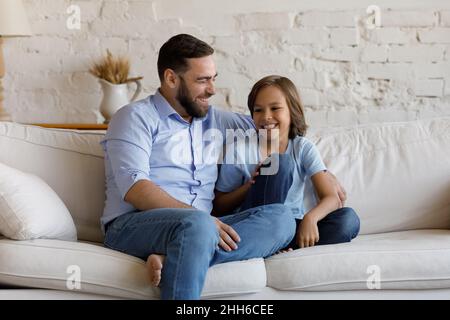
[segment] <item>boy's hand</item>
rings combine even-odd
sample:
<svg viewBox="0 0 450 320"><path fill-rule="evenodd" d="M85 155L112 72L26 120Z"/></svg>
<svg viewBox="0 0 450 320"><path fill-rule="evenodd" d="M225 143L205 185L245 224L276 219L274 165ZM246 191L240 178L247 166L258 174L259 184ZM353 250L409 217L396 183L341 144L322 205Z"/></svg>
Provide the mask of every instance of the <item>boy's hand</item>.
<svg viewBox="0 0 450 320"><path fill-rule="evenodd" d="M296 236L297 238L297 245L301 248L313 246L319 241L319 233L317 223L314 219L311 218L306 215L301 222Z"/></svg>
<svg viewBox="0 0 450 320"><path fill-rule="evenodd" d="M219 234L220 238L219 242L219 246L223 248L226 251L236 250L238 247L236 243L240 242L240 238L236 231L230 226L224 223L217 218L214 218Z"/></svg>
<svg viewBox="0 0 450 320"><path fill-rule="evenodd" d="M260 169L262 165L262 163L259 163L256 167L254 172L253 172L251 177L247 182L250 186L254 184L255 182L256 177L260 175Z"/></svg>
<svg viewBox="0 0 450 320"><path fill-rule="evenodd" d="M327 171L329 177L331 182L333 185L340 200L341 204L340 206L341 208L345 206L345 201L347 200L347 196L346 192L344 188L340 183L334 174L329 171Z"/></svg>

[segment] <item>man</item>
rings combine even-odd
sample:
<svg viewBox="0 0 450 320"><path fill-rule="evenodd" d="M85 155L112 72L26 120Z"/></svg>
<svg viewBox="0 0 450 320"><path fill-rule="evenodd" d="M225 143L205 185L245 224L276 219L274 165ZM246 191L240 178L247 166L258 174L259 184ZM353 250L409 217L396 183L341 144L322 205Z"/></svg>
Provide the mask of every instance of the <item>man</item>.
<svg viewBox="0 0 450 320"><path fill-rule="evenodd" d="M206 152L202 134L210 129L217 129L224 134L226 129L251 129L253 125L249 117L209 107L208 98L215 94L214 82L217 74L212 54L214 50L204 42L189 35L181 34L171 38L161 47L158 59L158 71L161 85L155 95L121 108L111 120L108 131L102 143L105 153L106 187L106 200L102 223L105 233L105 246L146 260L151 282L161 287L161 299L199 299L201 294L208 267L218 263L269 256L288 245L295 234L295 221L289 209L280 203L250 209L240 213L220 218L211 217L214 188L217 177L217 165L210 160L213 156ZM179 161L172 150L184 147L183 161Z"/></svg>

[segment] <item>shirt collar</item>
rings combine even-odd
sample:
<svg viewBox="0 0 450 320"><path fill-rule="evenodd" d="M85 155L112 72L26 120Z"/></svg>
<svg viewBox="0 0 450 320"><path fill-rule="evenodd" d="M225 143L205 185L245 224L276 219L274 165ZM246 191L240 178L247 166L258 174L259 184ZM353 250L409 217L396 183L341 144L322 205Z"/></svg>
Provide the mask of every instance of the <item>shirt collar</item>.
<svg viewBox="0 0 450 320"><path fill-rule="evenodd" d="M153 100L156 108L162 118L166 118L172 114L177 114L177 113L169 103L162 95L158 89L154 95Z"/></svg>
<svg viewBox="0 0 450 320"><path fill-rule="evenodd" d="M160 92L158 88L155 93L153 98L154 104L158 112L162 118L166 118L173 114L178 115L178 118L184 120L176 111L165 98ZM194 121L205 121L209 116L211 112L212 107L211 105L206 116L201 118L194 118Z"/></svg>
<svg viewBox="0 0 450 320"><path fill-rule="evenodd" d="M293 147L294 139L288 139L288 144L287 148L285 152L287 154L291 154L293 150L292 151Z"/></svg>

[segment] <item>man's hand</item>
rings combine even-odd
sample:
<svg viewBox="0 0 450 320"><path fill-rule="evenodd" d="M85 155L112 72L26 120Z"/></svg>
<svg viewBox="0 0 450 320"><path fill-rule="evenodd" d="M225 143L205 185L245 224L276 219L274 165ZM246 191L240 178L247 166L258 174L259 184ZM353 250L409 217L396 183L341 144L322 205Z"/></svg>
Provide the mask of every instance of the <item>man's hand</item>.
<svg viewBox="0 0 450 320"><path fill-rule="evenodd" d="M308 247L313 246L319 241L319 233L317 223L315 220L306 215L301 222L296 236L297 244L300 248Z"/></svg>
<svg viewBox="0 0 450 320"><path fill-rule="evenodd" d="M347 196L346 192L344 188L340 183L334 174L333 174L329 171L327 171L330 178L331 183L332 183L341 202L340 207L341 208L345 206L345 201L347 200Z"/></svg>
<svg viewBox="0 0 450 320"><path fill-rule="evenodd" d="M240 238L236 231L230 226L224 223L217 218L214 217L216 225L217 226L220 238L219 242L219 246L223 248L226 251L236 250L238 247L236 243L240 242Z"/></svg>

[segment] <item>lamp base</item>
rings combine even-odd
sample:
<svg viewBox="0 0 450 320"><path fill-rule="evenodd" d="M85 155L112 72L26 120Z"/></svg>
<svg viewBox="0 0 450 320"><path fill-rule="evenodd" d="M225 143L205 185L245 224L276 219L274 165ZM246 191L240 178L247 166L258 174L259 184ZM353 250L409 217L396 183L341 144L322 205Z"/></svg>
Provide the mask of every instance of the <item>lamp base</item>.
<svg viewBox="0 0 450 320"><path fill-rule="evenodd" d="M3 61L3 57L2 44L3 40L1 36L0 37L0 121L11 121L11 116L4 110L3 105L3 100L4 100L3 96L3 92L4 90L2 84L2 80L5 74L5 69Z"/></svg>
<svg viewBox="0 0 450 320"><path fill-rule="evenodd" d="M4 110L0 110L0 121L8 121L8 122L12 121L12 119L10 115L6 112Z"/></svg>

